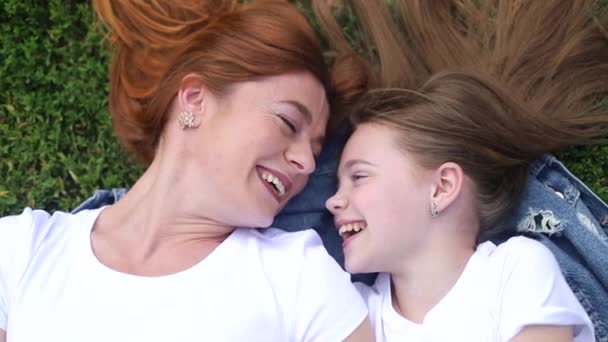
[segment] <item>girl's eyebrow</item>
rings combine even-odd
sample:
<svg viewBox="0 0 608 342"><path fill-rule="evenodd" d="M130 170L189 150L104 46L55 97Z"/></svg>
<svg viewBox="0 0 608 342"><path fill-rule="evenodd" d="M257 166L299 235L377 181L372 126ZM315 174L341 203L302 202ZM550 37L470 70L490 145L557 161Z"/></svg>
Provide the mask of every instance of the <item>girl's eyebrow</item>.
<svg viewBox="0 0 608 342"><path fill-rule="evenodd" d="M351 168L359 164L365 165L368 166L377 167L377 165L371 162L361 159L350 159L340 166L337 172L337 184L338 188L340 187L341 183L341 179L340 175L346 170Z"/></svg>
<svg viewBox="0 0 608 342"><path fill-rule="evenodd" d="M341 166L339 171L346 169L352 168L354 166L358 164L363 164L368 166L377 167L377 165L371 162L361 159L351 159L347 161Z"/></svg>

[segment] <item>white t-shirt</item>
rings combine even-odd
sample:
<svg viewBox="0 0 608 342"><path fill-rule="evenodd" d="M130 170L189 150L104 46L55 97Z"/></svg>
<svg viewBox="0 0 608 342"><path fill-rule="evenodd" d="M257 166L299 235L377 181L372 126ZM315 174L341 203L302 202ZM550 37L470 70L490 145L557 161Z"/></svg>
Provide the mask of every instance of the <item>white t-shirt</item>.
<svg viewBox="0 0 608 342"><path fill-rule="evenodd" d="M392 304L390 274L380 274L372 288L358 283L357 287L367 302L375 332L376 342L389 341L464 341L468 342L487 341L509 341L527 325L574 325L575 342L593 342L594 338L592 323L566 282L552 253L537 241L519 235L496 247L491 241L480 244L466 266L457 282L441 301L428 312L421 324L410 321L398 314Z"/></svg>
<svg viewBox="0 0 608 342"><path fill-rule="evenodd" d="M204 260L183 272L161 277L143 277L117 272L101 264L92 252L90 241L91 229L101 209L85 211L76 214L56 213L51 216L47 212L27 209L20 215L0 218L0 329L7 331L7 341L59 341L63 342L154 341L281 341L342 341L368 316L365 304L352 284L349 277L327 253L316 232L310 230L290 234L277 229L237 229Z"/></svg>

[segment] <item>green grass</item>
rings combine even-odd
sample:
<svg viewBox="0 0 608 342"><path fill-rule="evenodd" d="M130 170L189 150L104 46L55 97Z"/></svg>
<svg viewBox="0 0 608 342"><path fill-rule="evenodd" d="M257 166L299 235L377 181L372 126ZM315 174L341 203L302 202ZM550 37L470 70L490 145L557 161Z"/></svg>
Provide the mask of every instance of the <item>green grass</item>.
<svg viewBox="0 0 608 342"><path fill-rule="evenodd" d="M589 147L579 147L571 148L558 154L558 156L574 174L588 185L604 202L608 202L608 145L598 145Z"/></svg>
<svg viewBox="0 0 608 342"><path fill-rule="evenodd" d="M0 158L0 215L19 212L25 205L51 210L72 208L98 188L130 185L139 172L138 167L122 153L113 135L107 110L107 69L108 57L99 32L93 24L92 11L88 2L56 0L31 2L5 0L0 5Z"/></svg>
<svg viewBox="0 0 608 342"><path fill-rule="evenodd" d="M93 22L92 11L88 1L62 0L37 1L3 0L0 6L0 216L17 213L27 206L50 210L69 210L93 193L95 189L128 186L133 183L143 169L121 151L112 132L107 108L107 69L108 57L99 32ZM560 154L568 166L605 200L608 200L608 145L572 149Z"/></svg>

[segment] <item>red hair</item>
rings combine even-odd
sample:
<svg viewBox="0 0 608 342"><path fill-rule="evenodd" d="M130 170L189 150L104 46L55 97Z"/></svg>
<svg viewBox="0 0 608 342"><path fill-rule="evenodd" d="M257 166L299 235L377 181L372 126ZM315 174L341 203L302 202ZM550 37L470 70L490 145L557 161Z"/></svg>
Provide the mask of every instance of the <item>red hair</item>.
<svg viewBox="0 0 608 342"><path fill-rule="evenodd" d="M114 49L110 73L111 86L109 103L113 126L121 142L139 158L148 163L153 159L158 142L168 118L168 112L183 77L190 73L198 73L210 90L218 95L225 94L231 84L261 77L277 75L289 72L307 71L320 81L328 92L328 99L340 103L344 94L350 97L356 96L361 85L347 82L347 75L333 81L325 63L317 37L305 18L288 1L274 0L258 1L252 4L240 5L234 0L202 0L196 1L174 0L94 0L93 4L99 17L111 32L110 42ZM341 66L342 74L358 66L357 58L346 58L344 63L354 67Z"/></svg>

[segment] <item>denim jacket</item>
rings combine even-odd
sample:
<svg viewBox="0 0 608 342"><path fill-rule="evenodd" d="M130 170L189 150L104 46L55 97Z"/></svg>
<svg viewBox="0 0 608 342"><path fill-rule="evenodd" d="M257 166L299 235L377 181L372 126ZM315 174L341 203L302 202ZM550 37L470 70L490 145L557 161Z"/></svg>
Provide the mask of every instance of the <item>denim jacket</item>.
<svg viewBox="0 0 608 342"><path fill-rule="evenodd" d="M577 178L559 161L554 156L546 155L532 162L529 169L529 177L516 216L516 228L518 232L526 233L536 238L553 252L559 264L566 280L592 320L595 329L596 341L608 342L608 206Z"/></svg>
<svg viewBox="0 0 608 342"><path fill-rule="evenodd" d="M531 162L527 184L514 219L514 233L523 233L539 240L553 252L569 285L589 315L595 327L596 341L608 342L608 206L569 171L564 165L550 154ZM340 153L347 136L347 131L335 135L324 149L319 159L317 169L310 179L306 188L291 201L275 219L273 226L292 231L312 227L318 232L330 254L343 266L344 258L340 238L334 226L332 216L324 207L325 200L335 192L337 184L335 176ZM126 193L127 189L113 189L111 190L99 190L90 198L77 207L74 211L96 208L116 202ZM374 280L374 275L353 275L353 281L363 281L369 284Z"/></svg>

